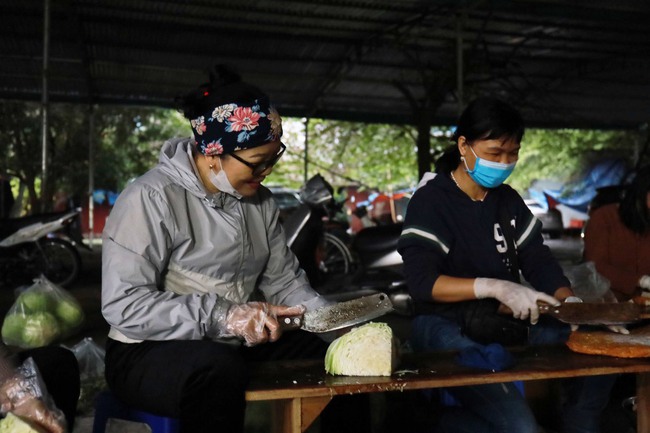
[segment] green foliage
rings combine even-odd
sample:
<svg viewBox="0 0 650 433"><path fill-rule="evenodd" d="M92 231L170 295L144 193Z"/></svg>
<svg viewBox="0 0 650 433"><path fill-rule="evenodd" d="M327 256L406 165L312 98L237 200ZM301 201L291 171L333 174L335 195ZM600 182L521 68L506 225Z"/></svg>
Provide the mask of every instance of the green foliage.
<svg viewBox="0 0 650 433"><path fill-rule="evenodd" d="M91 108L87 106L67 104L51 104L49 110L48 147L48 189L45 193L50 199L58 190L67 193L78 203L84 199L88 192L89 164L89 141L94 140L94 183L96 188L120 191L130 178L140 175L156 164L160 147L165 139L180 135L189 135L189 130L184 119L175 111L155 108L106 106ZM40 210L42 165L41 117L39 104L30 102L0 101L0 140L8 149L0 154L0 173L6 172L19 177L28 190L29 200L25 210ZM91 111L93 130L89 130L91 122Z"/></svg>
<svg viewBox="0 0 650 433"><path fill-rule="evenodd" d="M417 178L416 152L413 127L408 126L380 124L366 124L338 121L328 121L312 119L309 123L308 161L308 173L310 177L317 173L321 174L335 186L340 186L355 183L385 190L415 185ZM282 139L288 144L287 154L274 170L268 180L272 184L281 184L296 188L304 182L304 125L292 119L285 119L287 137Z"/></svg>
<svg viewBox="0 0 650 433"><path fill-rule="evenodd" d="M160 150L164 142L170 138L180 136L188 136L191 132L186 120L178 113L172 110L136 107L123 107L112 106L98 108L96 113L98 126L97 136L99 140L95 157L96 165L96 187L120 192L131 179L141 175L153 167L157 163Z"/></svg>
<svg viewBox="0 0 650 433"><path fill-rule="evenodd" d="M531 129L526 132L522 142L519 161L515 170L507 182L522 194L531 186L532 182L538 179L551 179L563 182L569 182L579 177L596 162L608 158L625 158L632 167L638 149L645 138L645 134L638 131L613 131L568 129L552 130Z"/></svg>
<svg viewBox="0 0 650 433"><path fill-rule="evenodd" d="M94 140L94 187L120 192L129 180L142 174L156 164L161 146L168 138L191 135L187 120L174 110L139 107L107 106L92 107L67 104L50 104L48 197L60 190L70 194L78 204L87 196L89 169L89 141ZM416 186L418 179L416 140L416 127L406 125L369 124L311 119L308 124L308 176L320 173L336 187L353 184L386 190ZM551 130L530 129L525 134L517 168L508 182L523 194L537 178L568 181L578 176L595 161L608 157L624 157L632 163L645 139L646 131ZM31 208L37 206L40 200L41 152L41 125L39 103L0 101L0 139L6 151L0 153L0 173L9 172L20 176L29 193ZM298 188L305 180L305 124L297 119L284 118L284 139L288 148L286 153L265 183ZM449 145L450 128L434 127L431 131L431 159L432 163ZM93 130L89 130L91 111L93 116Z"/></svg>

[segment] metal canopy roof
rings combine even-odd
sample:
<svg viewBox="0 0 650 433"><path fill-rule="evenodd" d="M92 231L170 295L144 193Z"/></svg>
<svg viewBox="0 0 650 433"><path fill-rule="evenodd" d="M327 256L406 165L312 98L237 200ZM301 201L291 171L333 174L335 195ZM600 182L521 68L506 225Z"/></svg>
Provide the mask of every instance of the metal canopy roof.
<svg viewBox="0 0 650 433"><path fill-rule="evenodd" d="M50 56L48 86L51 101L172 106L174 98L206 80L206 69L215 62L233 64L247 80L268 92L284 115L346 119L370 122L414 123L423 118L435 124L452 124L459 112L459 88L465 102L474 96L488 94L504 98L521 108L529 126L619 128L636 128L650 120L650 4L644 0L506 0L502 1L396 0L51 0ZM43 50L43 0L0 1L0 99L41 100ZM463 80L460 86L457 72L462 69Z"/></svg>

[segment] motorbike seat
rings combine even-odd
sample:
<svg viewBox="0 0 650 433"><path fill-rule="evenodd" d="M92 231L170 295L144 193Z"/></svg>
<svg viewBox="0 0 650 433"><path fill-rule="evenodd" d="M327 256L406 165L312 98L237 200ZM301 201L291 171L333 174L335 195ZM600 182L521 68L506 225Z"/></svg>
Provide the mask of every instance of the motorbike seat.
<svg viewBox="0 0 650 433"><path fill-rule="evenodd" d="M61 212L41 213L15 218L0 218L0 241L22 228L39 222L45 223L56 220L69 213L69 211L65 211Z"/></svg>
<svg viewBox="0 0 650 433"><path fill-rule="evenodd" d="M388 225L369 227L358 232L355 237L353 243L353 247L359 254L370 253L374 254L385 251L395 250L403 227L403 223L397 223Z"/></svg>

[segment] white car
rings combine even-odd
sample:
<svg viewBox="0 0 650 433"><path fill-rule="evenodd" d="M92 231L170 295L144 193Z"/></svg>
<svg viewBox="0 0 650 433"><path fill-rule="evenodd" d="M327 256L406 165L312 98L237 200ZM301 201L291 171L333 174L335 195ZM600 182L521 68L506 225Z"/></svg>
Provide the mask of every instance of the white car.
<svg viewBox="0 0 650 433"><path fill-rule="evenodd" d="M552 239L556 239L561 237L564 231L564 227L563 223L562 214L559 209L546 209L540 205L537 201L530 199L526 199L525 202L530 211L542 222L542 233L547 235Z"/></svg>

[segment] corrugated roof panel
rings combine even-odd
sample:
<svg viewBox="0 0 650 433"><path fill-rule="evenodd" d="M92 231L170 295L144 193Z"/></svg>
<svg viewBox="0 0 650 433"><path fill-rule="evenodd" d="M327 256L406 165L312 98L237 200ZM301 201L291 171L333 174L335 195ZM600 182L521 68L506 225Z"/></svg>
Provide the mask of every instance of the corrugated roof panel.
<svg viewBox="0 0 650 433"><path fill-rule="evenodd" d="M650 5L639 0L584 2L557 2L545 0L513 0L497 2L395 0L189 0L180 2L156 0L76 0L72 2L51 2L50 94L53 100L101 101L171 105L174 97L205 81L207 68L216 62L233 64L247 80L257 84L295 114L322 113L344 117L376 119L378 115L413 122L416 115L400 87L419 99L430 86L443 102L436 111L434 122L454 118L458 111L456 58L458 41L462 35L464 95L495 94L521 105L531 125L589 125L633 127L647 121L650 116L642 101L650 99L647 78L650 67ZM42 62L42 0L23 0L0 4L0 97L39 99ZM610 116L603 107L610 107Z"/></svg>

